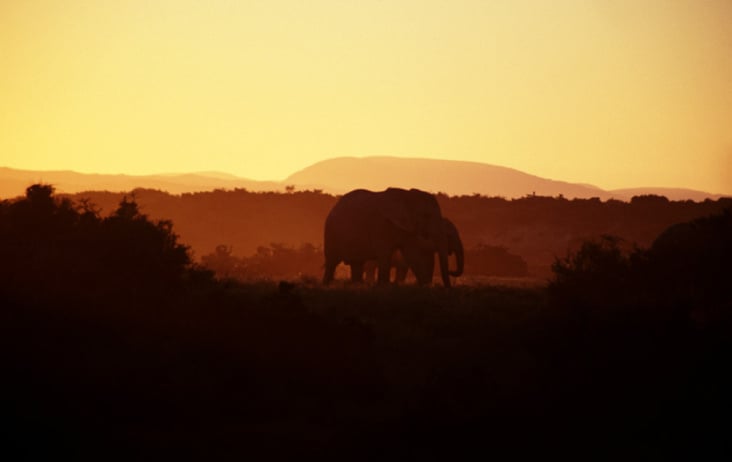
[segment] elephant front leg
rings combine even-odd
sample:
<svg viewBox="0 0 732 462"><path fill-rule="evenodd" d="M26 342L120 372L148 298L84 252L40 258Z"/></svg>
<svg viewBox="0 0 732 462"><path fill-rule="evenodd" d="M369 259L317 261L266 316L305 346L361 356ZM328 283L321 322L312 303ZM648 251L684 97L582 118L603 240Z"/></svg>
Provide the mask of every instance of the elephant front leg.
<svg viewBox="0 0 732 462"><path fill-rule="evenodd" d="M439 253L439 257L440 269L443 282L445 288L450 288L451 286L450 278L449 274L447 257L447 253L446 252L442 253Z"/></svg>
<svg viewBox="0 0 732 462"><path fill-rule="evenodd" d="M373 261L367 261L364 265L364 278L365 282L370 283L375 283L376 279L377 264Z"/></svg>
<svg viewBox="0 0 732 462"><path fill-rule="evenodd" d="M391 263L390 258L383 258L379 260L378 269L378 284L382 285L390 283Z"/></svg>

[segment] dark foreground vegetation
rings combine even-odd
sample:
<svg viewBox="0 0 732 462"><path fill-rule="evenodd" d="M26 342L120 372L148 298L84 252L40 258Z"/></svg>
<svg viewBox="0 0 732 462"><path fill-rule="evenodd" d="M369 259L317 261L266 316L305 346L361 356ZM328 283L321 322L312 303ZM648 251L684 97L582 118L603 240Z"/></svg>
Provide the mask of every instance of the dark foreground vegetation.
<svg viewBox="0 0 732 462"><path fill-rule="evenodd" d="M213 279L211 272L195 266L168 222L156 222L141 214L136 203L125 199L109 217L102 219L92 206L56 199L50 187L31 186L25 199L0 203L0 361L3 369L3 451L14 454L11 460L55 458L145 460L293 459L314 456L344 460L449 460L470 454L482 458L534 453L587 459L652 458L701 459L729 455L732 402L729 360L732 349L732 299L729 286L732 216L729 210L668 228L648 249L638 249L612 237L584 242L577 251L554 263L554 279L548 288L518 289L491 286L443 288L343 286L325 289L316 284L267 283L245 284Z"/></svg>

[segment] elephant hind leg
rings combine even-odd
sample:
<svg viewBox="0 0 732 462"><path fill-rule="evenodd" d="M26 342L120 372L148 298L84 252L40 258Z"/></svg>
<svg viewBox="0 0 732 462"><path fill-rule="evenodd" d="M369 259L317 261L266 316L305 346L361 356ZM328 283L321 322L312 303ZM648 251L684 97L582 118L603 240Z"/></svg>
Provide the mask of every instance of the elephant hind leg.
<svg viewBox="0 0 732 462"><path fill-rule="evenodd" d="M334 278L334 274L338 263L331 261L326 261L323 282L324 285L328 285Z"/></svg>
<svg viewBox="0 0 732 462"><path fill-rule="evenodd" d="M395 282L402 283L404 283L406 279L408 270L408 266L404 265L398 265L396 268Z"/></svg>
<svg viewBox="0 0 732 462"><path fill-rule="evenodd" d="M378 276L378 284L388 284L390 281L391 268L391 264L390 259L382 259L379 261Z"/></svg>

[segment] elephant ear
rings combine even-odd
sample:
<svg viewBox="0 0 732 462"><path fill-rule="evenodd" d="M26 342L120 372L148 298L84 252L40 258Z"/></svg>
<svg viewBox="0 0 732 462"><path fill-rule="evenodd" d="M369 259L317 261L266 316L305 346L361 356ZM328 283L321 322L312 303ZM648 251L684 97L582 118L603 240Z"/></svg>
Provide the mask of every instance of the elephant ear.
<svg viewBox="0 0 732 462"><path fill-rule="evenodd" d="M392 196L386 198L381 205L380 210L385 219L391 223L397 228L408 233L413 234L417 234L417 223L413 212L405 201L401 200Z"/></svg>

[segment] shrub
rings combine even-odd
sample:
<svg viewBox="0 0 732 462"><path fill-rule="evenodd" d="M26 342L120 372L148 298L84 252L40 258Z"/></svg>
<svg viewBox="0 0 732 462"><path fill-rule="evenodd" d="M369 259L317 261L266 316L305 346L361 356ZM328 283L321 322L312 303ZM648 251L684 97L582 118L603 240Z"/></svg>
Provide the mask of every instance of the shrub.
<svg viewBox="0 0 732 462"><path fill-rule="evenodd" d="M573 305L601 305L616 304L627 291L628 287L633 284L634 270L634 263L642 259L643 252L637 248L630 251L623 246L624 242L618 237L606 235L597 240L592 240L584 242L578 251L562 259L557 258L552 265L554 277L549 286L550 294L561 303Z"/></svg>
<svg viewBox="0 0 732 462"><path fill-rule="evenodd" d="M86 202L76 206L70 200L55 198L53 186L38 184L27 187L26 197L13 201L3 201L0 205L0 260L4 261L0 269L0 292L30 294L37 296L67 294L101 294L164 290L180 286L187 272L192 270L187 247L180 244L170 221L152 221L140 212L135 201L124 198L119 207L110 217L101 218L93 206Z"/></svg>

